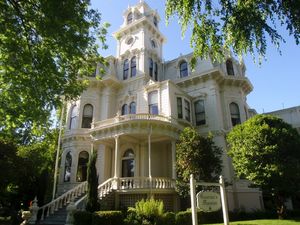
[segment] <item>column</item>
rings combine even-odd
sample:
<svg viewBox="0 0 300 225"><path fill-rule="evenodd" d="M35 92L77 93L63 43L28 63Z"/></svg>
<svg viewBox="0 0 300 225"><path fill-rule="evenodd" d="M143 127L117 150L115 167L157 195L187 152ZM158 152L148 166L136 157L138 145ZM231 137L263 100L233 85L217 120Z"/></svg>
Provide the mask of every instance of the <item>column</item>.
<svg viewBox="0 0 300 225"><path fill-rule="evenodd" d="M152 178L151 169L151 138L152 128L151 126L149 131L148 138L148 159L149 165L148 163L149 168L148 166L149 177L150 179Z"/></svg>
<svg viewBox="0 0 300 225"><path fill-rule="evenodd" d="M119 157L119 135L116 135L115 138L115 153L114 168L114 178L118 178L119 176L119 161L118 163L119 159L118 161Z"/></svg>
<svg viewBox="0 0 300 225"><path fill-rule="evenodd" d="M176 144L175 140L173 140L171 141L171 145L172 161L172 179L176 179Z"/></svg>

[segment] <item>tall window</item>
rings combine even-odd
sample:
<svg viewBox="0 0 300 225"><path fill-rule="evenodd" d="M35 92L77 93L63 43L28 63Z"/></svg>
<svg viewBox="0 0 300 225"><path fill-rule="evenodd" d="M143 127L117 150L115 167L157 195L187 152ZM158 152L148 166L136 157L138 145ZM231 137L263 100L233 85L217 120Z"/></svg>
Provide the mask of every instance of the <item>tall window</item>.
<svg viewBox="0 0 300 225"><path fill-rule="evenodd" d="M127 16L127 24L130 24L133 20L133 14L131 11Z"/></svg>
<svg viewBox="0 0 300 225"><path fill-rule="evenodd" d="M73 105L71 108L70 119L69 129L75 129L77 124L77 121L78 109L77 105Z"/></svg>
<svg viewBox="0 0 300 225"><path fill-rule="evenodd" d="M158 93L157 91L153 91L149 93L148 96L149 112L151 114L159 115L158 114Z"/></svg>
<svg viewBox="0 0 300 225"><path fill-rule="evenodd" d="M158 65L155 61L154 66L154 77L155 81L158 81Z"/></svg>
<svg viewBox="0 0 300 225"><path fill-rule="evenodd" d="M129 70L129 62L127 58L124 62L123 67L123 80L126 80L128 78Z"/></svg>
<svg viewBox="0 0 300 225"><path fill-rule="evenodd" d="M128 149L124 154L122 158L122 177L132 177L134 176L135 162L134 157L134 153L132 149Z"/></svg>
<svg viewBox="0 0 300 225"><path fill-rule="evenodd" d="M86 104L83 109L82 126L82 128L91 128L91 124L93 119L93 106L90 104Z"/></svg>
<svg viewBox="0 0 300 225"><path fill-rule="evenodd" d="M186 61L184 61L180 63L180 76L181 78L184 77L188 76L188 65Z"/></svg>
<svg viewBox="0 0 300 225"><path fill-rule="evenodd" d="M226 66L227 74L233 76L234 76L234 70L232 60L228 59L226 62Z"/></svg>
<svg viewBox="0 0 300 225"><path fill-rule="evenodd" d="M206 123L205 116L205 111L204 102L203 100L199 100L194 103L195 113L195 117L197 127L198 125L202 125Z"/></svg>
<svg viewBox="0 0 300 225"><path fill-rule="evenodd" d="M71 154L69 151L66 155L65 162L65 169L64 178L64 182L70 182L71 174L72 158Z"/></svg>
<svg viewBox="0 0 300 225"><path fill-rule="evenodd" d="M241 123L240 117L240 113L238 105L236 103L232 103L230 104L230 108L231 118L232 126L234 126Z"/></svg>
<svg viewBox="0 0 300 225"><path fill-rule="evenodd" d="M136 75L136 57L134 57L136 56L132 57L131 62L131 77L135 77Z"/></svg>
<svg viewBox="0 0 300 225"><path fill-rule="evenodd" d="M190 121L190 104L185 98L184 102L185 114L185 119L188 121Z"/></svg>
<svg viewBox="0 0 300 225"><path fill-rule="evenodd" d="M149 60L149 74L152 78L153 74L153 61L151 57Z"/></svg>
<svg viewBox="0 0 300 225"><path fill-rule="evenodd" d="M158 21L156 16L154 16L153 21L154 24L157 28Z"/></svg>
<svg viewBox="0 0 300 225"><path fill-rule="evenodd" d="M182 105L182 98L181 97L177 97L177 108L178 118L181 119L183 118Z"/></svg>
<svg viewBox="0 0 300 225"><path fill-rule="evenodd" d="M121 114L124 115L128 114L128 106L129 105L125 104L122 106L122 110Z"/></svg>
<svg viewBox="0 0 300 225"><path fill-rule="evenodd" d="M77 174L76 179L77 182L82 182L87 180L87 166L89 159L89 153L85 151L81 151L83 152L80 152L78 160Z"/></svg>
<svg viewBox="0 0 300 225"><path fill-rule="evenodd" d="M129 106L129 114L136 114L136 103L135 102L131 102Z"/></svg>

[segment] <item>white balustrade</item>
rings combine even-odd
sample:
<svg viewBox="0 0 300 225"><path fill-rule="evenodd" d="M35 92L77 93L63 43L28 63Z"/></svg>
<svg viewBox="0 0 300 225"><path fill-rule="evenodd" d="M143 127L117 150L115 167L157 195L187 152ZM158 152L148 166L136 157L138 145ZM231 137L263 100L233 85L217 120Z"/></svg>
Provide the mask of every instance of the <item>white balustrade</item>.
<svg viewBox="0 0 300 225"><path fill-rule="evenodd" d="M147 114L129 114L121 116L119 115L113 118L108 119L100 121L95 122L92 127L95 128L100 128L108 126L113 125L117 122L121 122L135 120L153 120L166 122L173 123L177 124L177 121L175 119L161 115Z"/></svg>
<svg viewBox="0 0 300 225"><path fill-rule="evenodd" d="M146 177L122 177L124 178L119 178L119 189L135 189L144 188L167 189L171 189L175 188L175 181L169 178L156 177L152 178Z"/></svg>
<svg viewBox="0 0 300 225"><path fill-rule="evenodd" d="M59 209L73 201L74 201L75 198L80 196L87 191L87 181L86 181L82 183L73 188L54 200L39 208L38 210L41 211L41 220L43 220L47 217L52 214Z"/></svg>

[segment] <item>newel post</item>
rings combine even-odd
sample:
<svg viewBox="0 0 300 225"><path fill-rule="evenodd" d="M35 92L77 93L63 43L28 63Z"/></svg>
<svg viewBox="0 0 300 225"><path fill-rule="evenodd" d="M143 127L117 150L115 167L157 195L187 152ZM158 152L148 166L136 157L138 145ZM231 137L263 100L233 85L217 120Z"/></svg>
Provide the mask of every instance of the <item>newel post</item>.
<svg viewBox="0 0 300 225"><path fill-rule="evenodd" d="M70 204L67 206L66 211L67 209L67 213L66 224L64 225L73 225L74 223L74 213L76 210L76 206L73 200L72 200Z"/></svg>
<svg viewBox="0 0 300 225"><path fill-rule="evenodd" d="M38 204L37 197L35 197L32 203L32 207L31 205L30 210L32 214L32 215L30 219L28 221L29 224L35 224L37 220L37 217L39 208L37 202Z"/></svg>

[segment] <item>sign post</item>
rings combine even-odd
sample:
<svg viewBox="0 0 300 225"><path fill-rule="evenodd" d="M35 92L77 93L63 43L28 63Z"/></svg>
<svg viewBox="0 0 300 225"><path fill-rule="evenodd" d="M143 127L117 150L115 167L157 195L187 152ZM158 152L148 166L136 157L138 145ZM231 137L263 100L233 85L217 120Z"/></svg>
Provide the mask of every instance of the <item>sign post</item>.
<svg viewBox="0 0 300 225"><path fill-rule="evenodd" d="M224 180L222 176L220 176L219 183L196 182L195 181L192 174L191 176L190 174L190 187L191 201L192 219L193 225L198 225L197 214L197 207L201 209L202 210L206 212L211 212L219 210L222 204L222 208L224 225L229 225L228 209L227 205L226 192L225 187ZM195 185L206 186L217 186L220 188L221 200L220 202L220 196L218 193L212 192L199 192L196 196ZM195 197L197 196L197 206L196 205Z"/></svg>

